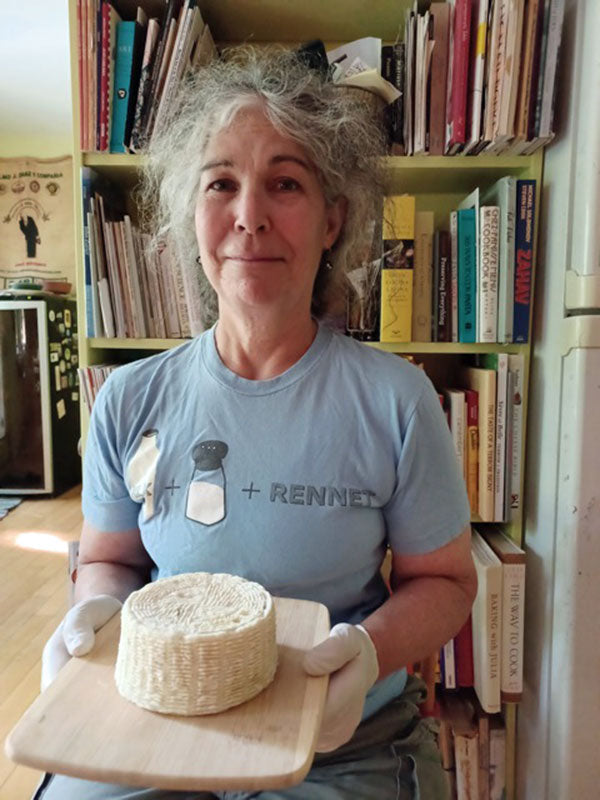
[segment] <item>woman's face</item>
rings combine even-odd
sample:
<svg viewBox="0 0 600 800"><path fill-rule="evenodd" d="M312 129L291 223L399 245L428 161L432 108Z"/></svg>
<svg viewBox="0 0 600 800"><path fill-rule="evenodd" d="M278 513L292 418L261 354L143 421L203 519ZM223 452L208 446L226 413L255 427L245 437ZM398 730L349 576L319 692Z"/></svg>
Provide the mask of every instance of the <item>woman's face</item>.
<svg viewBox="0 0 600 800"><path fill-rule="evenodd" d="M208 279L218 295L221 315L225 306L238 313L269 310L289 314L309 314L314 281L323 251L335 242L343 221L342 203L327 207L315 169L301 146L280 134L259 109L247 109L238 113L231 124L210 139L202 160L202 173L195 214L196 235L203 267Z"/></svg>

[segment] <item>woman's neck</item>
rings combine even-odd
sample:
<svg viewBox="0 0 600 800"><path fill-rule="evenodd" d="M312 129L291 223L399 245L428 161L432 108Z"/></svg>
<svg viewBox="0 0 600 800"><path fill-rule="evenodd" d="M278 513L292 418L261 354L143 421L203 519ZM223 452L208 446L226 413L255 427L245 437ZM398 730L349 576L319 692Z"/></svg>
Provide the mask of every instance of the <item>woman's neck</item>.
<svg viewBox="0 0 600 800"><path fill-rule="evenodd" d="M294 317L288 320L250 319L240 319L221 312L215 332L215 341L218 353L224 364L234 373L249 380L266 380L282 374L301 358L313 342L318 329L317 323L308 314L302 318Z"/></svg>

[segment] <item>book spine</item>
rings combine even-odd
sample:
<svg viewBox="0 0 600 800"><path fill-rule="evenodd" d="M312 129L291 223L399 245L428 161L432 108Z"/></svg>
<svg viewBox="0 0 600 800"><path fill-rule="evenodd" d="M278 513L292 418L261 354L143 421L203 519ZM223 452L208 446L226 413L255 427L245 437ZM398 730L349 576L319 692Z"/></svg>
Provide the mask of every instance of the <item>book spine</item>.
<svg viewBox="0 0 600 800"><path fill-rule="evenodd" d="M432 56L431 69L431 108L429 130L429 154L434 155L443 155L445 142L446 110L446 88L447 84L450 7L447 3L438 3L431 4L431 12L433 19L435 44Z"/></svg>
<svg viewBox="0 0 600 800"><path fill-rule="evenodd" d="M435 342L439 341L440 297L440 230L434 231L433 244L433 270L432 285L431 308L431 340ZM444 285L444 291L447 295L447 282ZM444 325L448 320L443 320Z"/></svg>
<svg viewBox="0 0 600 800"><path fill-rule="evenodd" d="M457 797L466 800L477 800L479 794L478 741L477 736L467 736L458 734L454 730L455 758L456 783Z"/></svg>
<svg viewBox="0 0 600 800"><path fill-rule="evenodd" d="M454 25L453 64L449 123L447 127L446 146L446 154L456 153L466 141L466 122L469 58L470 25L471 21L471 3L467 0L456 0Z"/></svg>
<svg viewBox="0 0 600 800"><path fill-rule="evenodd" d="M546 55L544 67L543 90L539 129L539 136L545 136L551 133L553 120L555 80L562 34L563 21L565 8L565 0L553 0L550 11L550 16L548 26Z"/></svg>
<svg viewBox="0 0 600 800"><path fill-rule="evenodd" d="M122 21L117 23L117 52L115 64L115 72L113 88L113 114L110 138L110 148L111 152L125 153L125 132L127 121L131 75L133 64L133 49L135 22Z"/></svg>
<svg viewBox="0 0 600 800"><path fill-rule="evenodd" d="M508 355L508 367L513 376L513 395L510 405L512 416L512 435L510 475L510 510L509 515L510 521L518 521L521 511L521 459L523 428L523 386L524 360L522 355Z"/></svg>
<svg viewBox="0 0 600 800"><path fill-rule="evenodd" d="M474 343L476 339L476 299L475 295L476 287L476 235L475 208L461 209L458 212L458 321L459 325L458 334L459 341L465 343Z"/></svg>
<svg viewBox="0 0 600 800"><path fill-rule="evenodd" d="M472 618L470 614L468 619L456 636L455 640L456 683L458 687L473 687L473 645Z"/></svg>
<svg viewBox="0 0 600 800"><path fill-rule="evenodd" d="M503 728L490 728L490 763L489 767L490 779L490 800L506 800L506 730Z"/></svg>
<svg viewBox="0 0 600 800"><path fill-rule="evenodd" d="M529 335L534 231L536 181L532 179L517 181L516 192L515 258L514 299L514 321L513 340L518 343L527 343Z"/></svg>
<svg viewBox="0 0 600 800"><path fill-rule="evenodd" d="M481 206L480 211L480 242L481 264L480 277L478 289L480 300L479 304L480 312L478 319L479 323L478 341L486 343L497 342L498 279L499 241L499 208L495 206Z"/></svg>
<svg viewBox="0 0 600 800"><path fill-rule="evenodd" d="M143 117L146 105L149 101L149 94L151 75L160 28L156 19L150 19L148 25L141 72L134 112L131 136L129 145L132 152L139 152L143 147L142 135Z"/></svg>
<svg viewBox="0 0 600 800"><path fill-rule="evenodd" d="M497 391L496 402L496 434L494 480L494 491L495 495L494 506L494 521L501 522L504 518L505 463L506 449L506 421L508 356L504 352L497 355L497 370L496 387Z"/></svg>
<svg viewBox="0 0 600 800"><path fill-rule="evenodd" d="M82 220L84 264L85 300L85 315L86 333L87 337L95 337L95 332L93 314L93 304L90 247L90 235L88 214L90 206L90 202L92 191L92 176L88 168L82 166L81 173L82 197Z"/></svg>
<svg viewBox="0 0 600 800"><path fill-rule="evenodd" d="M471 30L469 85L467 113L467 132L468 144L464 151L466 153L479 142L481 134L483 90L485 68L486 50L487 20L488 0L479 0L474 5L474 13L472 13Z"/></svg>
<svg viewBox="0 0 600 800"><path fill-rule="evenodd" d="M438 341L447 342L452 341L451 304L451 251L450 234L446 231L440 231L439 244L439 275L438 298Z"/></svg>
<svg viewBox="0 0 600 800"><path fill-rule="evenodd" d="M100 122L100 138L99 147L100 151L104 151L108 150L109 96L110 87L109 82L109 63L111 55L110 50L110 6L107 0L103 0L101 9L102 15L101 63L100 74L100 104L99 108Z"/></svg>
<svg viewBox="0 0 600 800"><path fill-rule="evenodd" d="M482 707L487 713L498 713L501 707L500 700L501 650L502 632L501 628L502 568L500 562L495 566L484 565L475 555L474 559L478 578L477 597L473 606L474 687ZM475 531L474 536L478 535Z"/></svg>
<svg viewBox="0 0 600 800"><path fill-rule="evenodd" d="M454 644L454 640L451 640L444 645L443 650L444 674L444 685L446 689L456 689L455 651Z"/></svg>
<svg viewBox="0 0 600 800"><path fill-rule="evenodd" d="M382 342L411 342L412 325L415 219L415 196L404 195L397 197L388 197L384 206L383 235L383 249L381 279L380 338Z"/></svg>
<svg viewBox="0 0 600 800"><path fill-rule="evenodd" d="M501 697L503 702L517 702L521 700L523 688L523 655L524 633L525 577L525 564L503 563L502 604L502 656Z"/></svg>
<svg viewBox="0 0 600 800"><path fill-rule="evenodd" d="M431 301L432 293L433 249L434 217L433 212L417 212L415 216L415 237L413 287L412 336L412 341L431 342L432 314L432 306Z"/></svg>
<svg viewBox="0 0 600 800"><path fill-rule="evenodd" d="M514 293L515 243L516 184L515 178L508 176L502 179L500 194L500 234L498 292L498 341L502 343L509 343L513 341Z"/></svg>
<svg viewBox="0 0 600 800"><path fill-rule="evenodd" d="M467 415L467 490L470 507L473 514L478 513L479 501L479 426L478 403L478 393L470 389L465 389L465 396Z"/></svg>
<svg viewBox="0 0 600 800"><path fill-rule="evenodd" d="M458 329L458 216L456 211L450 212L450 245L451 249L450 253L451 259L450 263L451 269L450 274L451 278L450 289L451 317L450 315L451 331L451 341L455 343L459 342Z"/></svg>

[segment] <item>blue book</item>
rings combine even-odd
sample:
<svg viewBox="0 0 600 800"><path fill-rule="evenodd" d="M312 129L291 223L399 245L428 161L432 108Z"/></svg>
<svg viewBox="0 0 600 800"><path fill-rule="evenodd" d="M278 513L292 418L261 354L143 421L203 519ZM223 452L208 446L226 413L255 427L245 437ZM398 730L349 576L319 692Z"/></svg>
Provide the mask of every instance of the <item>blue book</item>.
<svg viewBox="0 0 600 800"><path fill-rule="evenodd" d="M458 272L458 340L462 343L476 343L476 209L472 207L457 210Z"/></svg>
<svg viewBox="0 0 600 800"><path fill-rule="evenodd" d="M93 193L93 186L95 174L91 168L83 166L81 170L82 196L82 212L83 234L85 279L85 311L86 333L87 338L96 336L95 329L93 307L93 293L90 256L90 245L88 221L88 212L90 209L90 199Z"/></svg>
<svg viewBox="0 0 600 800"><path fill-rule="evenodd" d="M141 69L144 27L135 21L119 21L117 25L115 66L113 90L113 111L110 135L110 152L127 153L125 143L129 142L133 119Z"/></svg>
<svg viewBox="0 0 600 800"><path fill-rule="evenodd" d="M516 343L528 343L531 304L532 271L535 212L535 203L536 181L532 179L517 180L516 197L515 248L514 298L513 340Z"/></svg>

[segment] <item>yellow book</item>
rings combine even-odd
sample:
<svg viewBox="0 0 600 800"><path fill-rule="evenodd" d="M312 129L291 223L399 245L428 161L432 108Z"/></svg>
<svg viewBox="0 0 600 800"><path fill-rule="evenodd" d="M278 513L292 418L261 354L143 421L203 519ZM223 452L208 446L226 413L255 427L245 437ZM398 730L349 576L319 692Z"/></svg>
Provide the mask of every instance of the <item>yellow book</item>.
<svg viewBox="0 0 600 800"><path fill-rule="evenodd" d="M414 270L412 330L412 340L416 342L432 342L432 302L433 258L434 213L430 211L422 211L415 214Z"/></svg>
<svg viewBox="0 0 600 800"><path fill-rule="evenodd" d="M410 195L390 196L385 199L382 231L383 237L381 296L380 337L382 342L410 342L412 337L412 311L413 289L415 221L415 197Z"/></svg>

